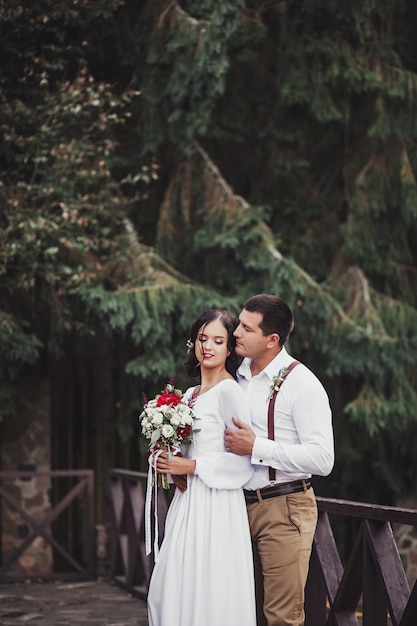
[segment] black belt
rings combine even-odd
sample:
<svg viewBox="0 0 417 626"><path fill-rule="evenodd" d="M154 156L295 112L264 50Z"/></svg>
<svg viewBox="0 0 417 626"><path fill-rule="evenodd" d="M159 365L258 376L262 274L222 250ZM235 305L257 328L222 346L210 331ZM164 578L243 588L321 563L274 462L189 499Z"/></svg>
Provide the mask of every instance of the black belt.
<svg viewBox="0 0 417 626"><path fill-rule="evenodd" d="M245 499L247 504L250 504L263 501L263 500L279 496L306 491L311 487L311 480L298 480L289 482L276 484L255 490L244 490Z"/></svg>

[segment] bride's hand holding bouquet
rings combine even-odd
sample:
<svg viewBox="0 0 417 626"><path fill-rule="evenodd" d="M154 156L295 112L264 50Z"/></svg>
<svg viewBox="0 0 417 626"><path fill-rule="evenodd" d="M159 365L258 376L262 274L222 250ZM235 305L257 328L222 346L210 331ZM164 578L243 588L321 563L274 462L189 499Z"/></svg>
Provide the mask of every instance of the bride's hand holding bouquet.
<svg viewBox="0 0 417 626"><path fill-rule="evenodd" d="M180 491L185 491L187 487L187 474L194 474L196 461L182 457L181 452L176 452L170 453L166 450L162 451L158 454L158 449L154 449L153 456L153 464L158 474L161 474L162 479L166 478L166 475L171 475L173 482Z"/></svg>

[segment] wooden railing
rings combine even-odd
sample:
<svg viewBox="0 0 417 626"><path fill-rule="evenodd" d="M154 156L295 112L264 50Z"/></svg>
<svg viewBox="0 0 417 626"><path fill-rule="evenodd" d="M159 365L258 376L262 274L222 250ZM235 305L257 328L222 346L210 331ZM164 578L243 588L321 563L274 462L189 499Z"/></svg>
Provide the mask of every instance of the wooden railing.
<svg viewBox="0 0 417 626"><path fill-rule="evenodd" d="M411 593L393 534L391 524L396 523L417 526L417 510L406 509L323 498L318 497L319 519L315 535L306 594L306 626L355 626L359 624L357 612L361 607L361 625L366 626L417 626L417 583ZM340 515L358 519L358 528L346 564L343 566L329 520L329 514Z"/></svg>
<svg viewBox="0 0 417 626"><path fill-rule="evenodd" d="M19 520L26 531L23 537L13 539L13 547L5 551L6 530L0 526L0 582L15 582L31 579L46 581L60 579L82 580L93 577L95 573L94 476L93 470L68 471L58 470L45 472L27 471L0 472L0 508L2 525L15 525L14 520ZM34 505L33 511L27 509L21 498L22 492L20 488L33 480L45 483L43 491L36 491L35 498L41 497L47 490L49 501L46 511L39 512ZM26 554L34 545L36 553L50 551L52 555L46 571L36 568L32 575L22 564ZM32 561L36 567L36 558L26 559Z"/></svg>
<svg viewBox="0 0 417 626"><path fill-rule="evenodd" d="M117 583L142 599L146 599L148 585L152 570L154 559L153 552L146 557L145 550L145 503L147 474L136 472L115 469L110 471L109 480L110 532L110 575ZM159 537L163 538L164 524L165 518L168 507L170 493L160 489L158 495L158 505ZM152 546L155 537L152 533ZM152 506L152 517L155 512Z"/></svg>
<svg viewBox="0 0 417 626"><path fill-rule="evenodd" d="M317 497L319 517L315 536L306 591L306 626L400 626L417 626L417 585L410 591L391 527L392 522L417 526L417 510L404 509ZM109 488L111 552L111 575L116 582L145 600L153 562L153 555L145 556L144 521L144 509L147 474L120 470L111 470ZM357 519L357 530L344 565L340 556L328 514ZM160 489L158 502L159 536L162 537L164 520L170 494Z"/></svg>

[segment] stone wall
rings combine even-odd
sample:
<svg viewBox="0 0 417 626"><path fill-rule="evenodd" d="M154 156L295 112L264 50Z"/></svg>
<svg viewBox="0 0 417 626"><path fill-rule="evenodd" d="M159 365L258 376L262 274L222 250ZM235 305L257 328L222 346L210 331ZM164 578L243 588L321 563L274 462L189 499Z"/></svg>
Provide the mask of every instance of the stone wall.
<svg viewBox="0 0 417 626"><path fill-rule="evenodd" d="M1 468L2 472L27 471L50 471L51 460L50 441L49 383L46 379L32 379L20 382L18 393L16 417L8 420L1 426L0 450ZM4 564L13 550L21 546L34 530L29 518L41 523L51 510L50 496L51 482L49 477L38 476L33 478L24 477L11 480L5 479L2 484L18 507L13 506L3 498L1 510L2 544L2 559ZM47 576L53 571L52 552L50 545L38 535L23 552L16 562L7 570L6 575L15 576Z"/></svg>
<svg viewBox="0 0 417 626"><path fill-rule="evenodd" d="M395 530L395 537L399 551L407 577L410 588L411 590L417 580L417 527L403 526L398 526Z"/></svg>
<svg viewBox="0 0 417 626"><path fill-rule="evenodd" d="M396 542L410 588L412 589L417 580L417 526L394 524L393 527L393 531ZM403 501L397 505L401 508L416 510L416 503L412 501Z"/></svg>

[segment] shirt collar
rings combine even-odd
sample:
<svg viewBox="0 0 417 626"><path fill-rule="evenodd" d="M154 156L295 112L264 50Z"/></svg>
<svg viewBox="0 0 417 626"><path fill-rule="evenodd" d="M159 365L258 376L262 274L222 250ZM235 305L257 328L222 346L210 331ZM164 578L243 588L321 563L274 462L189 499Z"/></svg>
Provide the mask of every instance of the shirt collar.
<svg viewBox="0 0 417 626"><path fill-rule="evenodd" d="M281 350L267 366L259 374L259 376L264 375L268 377L271 382L275 378L280 370L280 369L288 365L291 360L286 348L283 346ZM252 377L250 369L251 359L246 357L245 357L237 372L239 378L243 378L249 381Z"/></svg>
<svg viewBox="0 0 417 626"><path fill-rule="evenodd" d="M285 347L283 346L281 350L275 358L264 368L263 372L269 379L272 382L277 375L280 370L287 365L289 360L289 356L287 352Z"/></svg>
<svg viewBox="0 0 417 626"><path fill-rule="evenodd" d="M251 373L250 368L251 359L245 357L238 369L237 371L238 379L243 378L249 381L252 377Z"/></svg>

